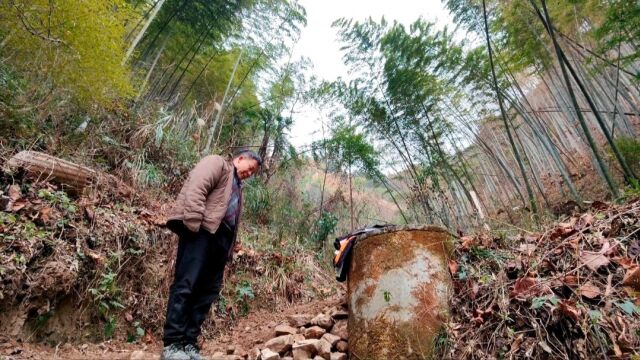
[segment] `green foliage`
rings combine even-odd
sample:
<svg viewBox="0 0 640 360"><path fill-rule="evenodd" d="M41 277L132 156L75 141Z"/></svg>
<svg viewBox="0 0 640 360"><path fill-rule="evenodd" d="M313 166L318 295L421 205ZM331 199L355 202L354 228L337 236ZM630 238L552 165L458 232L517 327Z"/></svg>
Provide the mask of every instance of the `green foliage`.
<svg viewBox="0 0 640 360"><path fill-rule="evenodd" d="M391 295L390 291L386 290L384 290L383 295L384 299L387 304L389 304L391 300Z"/></svg>
<svg viewBox="0 0 640 360"><path fill-rule="evenodd" d="M250 309L249 302L251 300L255 297L251 283L246 280L244 280L237 284L236 283L235 293L236 297L235 302L240 305L241 314L244 316L248 315Z"/></svg>
<svg viewBox="0 0 640 360"><path fill-rule="evenodd" d="M617 307L618 307L629 316L638 315L640 315L640 307L636 306L632 301L628 300L624 302L617 302L615 303Z"/></svg>
<svg viewBox="0 0 640 360"><path fill-rule="evenodd" d="M558 305L557 304L559 300L556 296L543 296L541 297L536 297L532 299L532 302L531 309L538 309L542 307L546 304L550 304L552 306Z"/></svg>
<svg viewBox="0 0 640 360"><path fill-rule="evenodd" d="M93 298L94 304L96 304L99 315L105 320L104 329L104 334L106 339L112 338L118 326L116 317L113 313L116 311L121 310L125 308L120 299L121 291L118 286L117 281L117 273L113 272L108 267L100 276L99 280L94 288L88 289L89 294L91 294Z"/></svg>
<svg viewBox="0 0 640 360"><path fill-rule="evenodd" d="M146 333L144 329L144 328L141 327L141 325L140 321L134 321L132 325L134 332L132 333L128 333L127 338L127 342L131 343L144 337L145 333Z"/></svg>
<svg viewBox="0 0 640 360"><path fill-rule="evenodd" d="M330 234L331 234L335 231L338 222L338 218L333 214L327 211L323 211L321 216L316 223L314 229L315 229L311 236L312 243L320 245L324 244Z"/></svg>
<svg viewBox="0 0 640 360"><path fill-rule="evenodd" d="M115 317L110 315L107 321L104 326L104 335L106 339L111 339L115 333L117 329L117 321Z"/></svg>
<svg viewBox="0 0 640 360"><path fill-rule="evenodd" d="M373 179L378 179L380 173L378 169L379 163L378 154L374 148L366 139L364 133L358 133L356 126L351 126L338 122L335 128L332 129L332 133L330 138L313 144L314 157L317 159L322 159L329 162L329 167L335 171L346 172L349 168L353 172L361 171L364 174Z"/></svg>
<svg viewBox="0 0 640 360"><path fill-rule="evenodd" d="M0 6L4 21L0 22L0 38L3 44L1 51L8 55L8 62L20 72L26 74L38 87L54 91L61 95L67 94L83 108L89 110L96 103L109 107L114 99L133 94L128 68L121 64L124 53L125 22L133 16L125 0L91 1L78 2L69 0L60 0L54 1L36 0L4 2Z"/></svg>
<svg viewBox="0 0 640 360"><path fill-rule="evenodd" d="M0 123L0 132L7 134L15 134L18 140L26 135L30 135L34 132L33 111L25 102L26 89L28 85L27 81L15 71L4 64L4 62L0 62L0 116L3 120ZM26 143L20 143L21 146L26 146Z"/></svg>
<svg viewBox="0 0 640 360"><path fill-rule="evenodd" d="M57 207L71 214L75 214L77 212L77 208L74 202L69 198L67 193L63 191L51 191L47 189L40 189L38 192L38 197L48 202L52 205Z"/></svg>
<svg viewBox="0 0 640 360"><path fill-rule="evenodd" d="M605 54L609 51L618 49L621 44L634 44L634 51L620 58L622 65L632 64L640 58L640 51L637 46L637 40L640 39L640 3L637 1L612 1L607 3L606 13L604 12L605 18L595 32L595 36L600 42L599 52ZM640 75L636 75L636 79L640 80Z"/></svg>
<svg viewBox="0 0 640 360"><path fill-rule="evenodd" d="M272 209L272 204L271 195L268 188L257 178L253 178L245 182L243 193L244 201L244 211L245 216L261 224L266 224L270 220Z"/></svg>
<svg viewBox="0 0 640 360"><path fill-rule="evenodd" d="M640 140L628 137L621 137L616 139L615 138L615 143L620 152L625 159L627 163L636 174L636 175L640 173Z"/></svg>

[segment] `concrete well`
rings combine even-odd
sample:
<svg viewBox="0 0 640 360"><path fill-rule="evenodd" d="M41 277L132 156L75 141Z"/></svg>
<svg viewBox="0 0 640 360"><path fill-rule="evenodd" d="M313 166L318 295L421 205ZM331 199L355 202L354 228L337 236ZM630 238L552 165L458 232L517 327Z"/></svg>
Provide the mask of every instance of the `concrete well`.
<svg viewBox="0 0 640 360"><path fill-rule="evenodd" d="M349 333L349 351L351 359L430 359L434 349L434 341L448 315L448 301L451 288L451 280L447 265L447 258L450 247L450 235L442 228L431 226L422 227L398 227L376 231L360 237L354 247L351 265L348 275L348 297L350 312L348 327Z"/></svg>

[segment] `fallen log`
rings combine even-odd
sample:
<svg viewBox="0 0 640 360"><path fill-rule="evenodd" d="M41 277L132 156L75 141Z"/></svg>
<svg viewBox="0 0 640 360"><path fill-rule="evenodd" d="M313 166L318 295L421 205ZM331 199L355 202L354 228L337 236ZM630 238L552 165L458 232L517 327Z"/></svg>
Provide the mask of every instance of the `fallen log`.
<svg viewBox="0 0 640 360"><path fill-rule="evenodd" d="M29 175L36 178L39 181L50 181L58 183L68 187L73 191L80 193L86 187L93 184L100 188L112 190L120 196L128 197L133 193L133 189L114 176L106 173L43 153L34 151L22 151L10 158L5 165L5 171L9 172L13 172L18 169L22 169Z"/></svg>

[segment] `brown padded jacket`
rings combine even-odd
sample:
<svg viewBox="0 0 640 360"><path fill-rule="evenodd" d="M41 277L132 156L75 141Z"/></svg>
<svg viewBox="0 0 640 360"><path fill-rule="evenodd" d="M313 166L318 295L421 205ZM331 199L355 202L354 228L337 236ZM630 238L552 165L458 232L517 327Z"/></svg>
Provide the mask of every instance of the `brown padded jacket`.
<svg viewBox="0 0 640 360"><path fill-rule="evenodd" d="M217 155L203 157L190 173L177 198L175 205L170 212L168 220L180 220L190 231L198 232L201 228L212 234L217 231L226 213L231 193L234 167L232 162Z"/></svg>

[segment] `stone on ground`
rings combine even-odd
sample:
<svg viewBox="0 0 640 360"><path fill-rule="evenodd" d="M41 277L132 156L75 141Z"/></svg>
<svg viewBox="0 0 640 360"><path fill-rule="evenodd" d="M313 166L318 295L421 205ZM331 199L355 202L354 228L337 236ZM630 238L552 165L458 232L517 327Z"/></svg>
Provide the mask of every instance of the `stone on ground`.
<svg viewBox="0 0 640 360"><path fill-rule="evenodd" d="M264 344L265 347L275 352L279 353L283 353L291 349L293 342L293 335L283 335L278 337L271 339Z"/></svg>
<svg viewBox="0 0 640 360"><path fill-rule="evenodd" d="M301 327L305 326L309 324L312 318L312 316L307 314L294 314L296 315L291 315L287 316L287 319L289 323L292 327Z"/></svg>
<svg viewBox="0 0 640 360"><path fill-rule="evenodd" d="M291 326L285 324L281 324L281 325L276 326L275 330L276 336L287 335L293 335L297 333L297 329Z"/></svg>
<svg viewBox="0 0 640 360"><path fill-rule="evenodd" d="M336 308L332 310L330 314L333 319L338 320L343 319L347 319L349 314L345 309L340 308Z"/></svg>
<svg viewBox="0 0 640 360"><path fill-rule="evenodd" d="M335 324L330 332L332 334L338 336L344 340L348 340L347 320L340 320L335 323Z"/></svg>
<svg viewBox="0 0 640 360"><path fill-rule="evenodd" d="M348 357L347 357L346 353L339 352L335 352L331 354L330 360L347 360Z"/></svg>
<svg viewBox="0 0 640 360"><path fill-rule="evenodd" d="M319 326L313 326L305 329L304 334L305 338L310 339L318 339L322 337L326 332L327 331L323 328Z"/></svg>
<svg viewBox="0 0 640 360"><path fill-rule="evenodd" d="M348 343L347 341L341 340L336 345L336 349L340 352L344 352L346 353L348 349Z"/></svg>
<svg viewBox="0 0 640 360"><path fill-rule="evenodd" d="M161 357L159 355L150 353L141 350L137 350L132 352L129 359L132 360L157 360Z"/></svg>
<svg viewBox="0 0 640 360"><path fill-rule="evenodd" d="M292 347L295 352L296 349L300 350L304 350L307 351L313 355L315 355L317 347L317 343L320 341L316 339L308 339L298 342L294 343Z"/></svg>
<svg viewBox="0 0 640 360"><path fill-rule="evenodd" d="M266 348L261 351L261 360L280 360L280 356L277 352L273 351L268 348Z"/></svg>
<svg viewBox="0 0 640 360"><path fill-rule="evenodd" d="M336 346L336 345L341 338L340 337L330 333L327 333L323 335L321 339L323 339L329 343L332 347Z"/></svg>
<svg viewBox="0 0 640 360"><path fill-rule="evenodd" d="M316 349L318 356L326 360L330 360L331 348L332 348L331 344L327 341L323 339L320 339L316 345Z"/></svg>
<svg viewBox="0 0 640 360"><path fill-rule="evenodd" d="M235 353L236 349L234 345L228 345L226 351L227 355L231 355Z"/></svg>
<svg viewBox="0 0 640 360"><path fill-rule="evenodd" d="M305 349L301 348L297 349L293 349L293 360L308 360L312 359L313 354L309 351Z"/></svg>
<svg viewBox="0 0 640 360"><path fill-rule="evenodd" d="M330 329L333 324L333 320L330 315L324 314L319 314L311 320L311 324L314 325L321 327L325 329Z"/></svg>

